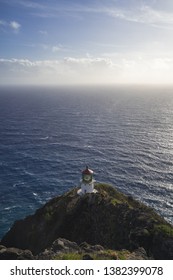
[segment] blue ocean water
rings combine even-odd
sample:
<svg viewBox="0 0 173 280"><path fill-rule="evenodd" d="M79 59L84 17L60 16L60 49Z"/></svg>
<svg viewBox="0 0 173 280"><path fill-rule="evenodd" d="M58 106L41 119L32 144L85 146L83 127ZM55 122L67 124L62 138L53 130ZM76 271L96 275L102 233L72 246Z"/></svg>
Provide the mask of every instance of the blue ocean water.
<svg viewBox="0 0 173 280"><path fill-rule="evenodd" d="M114 184L121 191L134 197L152 207L160 214L173 224L173 96L173 88L135 87L75 87L43 88L35 87L15 88L0 88L0 238L6 233L16 219L20 219L30 214L51 198L65 192L71 188L78 185L81 175L81 170L85 168L86 164L95 171L95 177L96 181Z"/></svg>

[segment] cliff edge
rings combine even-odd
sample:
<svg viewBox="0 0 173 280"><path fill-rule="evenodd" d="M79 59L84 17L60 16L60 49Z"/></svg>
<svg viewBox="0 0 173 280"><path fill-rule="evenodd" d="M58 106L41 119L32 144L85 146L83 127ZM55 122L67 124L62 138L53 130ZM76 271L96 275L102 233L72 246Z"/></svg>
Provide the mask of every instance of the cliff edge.
<svg viewBox="0 0 173 280"><path fill-rule="evenodd" d="M16 221L7 234L1 240L1 247L13 247L24 250L30 250L35 255L39 255L47 248L51 248L52 244L56 243L55 241L62 238L71 242L75 242L76 246L83 244L90 244L90 246L98 245L110 250L127 250L130 252L144 248L149 258L158 259L173 259L173 227L161 217L152 209L135 200L131 196L127 196L121 193L115 188L107 184L98 183L95 187L98 192L81 196L77 195L77 187L71 190L63 195L53 198L41 208L36 211L34 215L29 216L22 220Z"/></svg>

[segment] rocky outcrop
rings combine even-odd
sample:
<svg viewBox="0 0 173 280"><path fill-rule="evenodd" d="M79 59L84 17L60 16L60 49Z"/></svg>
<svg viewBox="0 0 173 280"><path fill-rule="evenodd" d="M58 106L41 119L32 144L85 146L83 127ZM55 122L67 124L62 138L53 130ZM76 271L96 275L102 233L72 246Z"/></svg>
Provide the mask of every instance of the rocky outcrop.
<svg viewBox="0 0 173 280"><path fill-rule="evenodd" d="M106 249L100 245L91 245L85 242L84 242L79 245L77 243L67 240L63 238L58 238L60 239L55 240L51 246L39 254L34 256L33 256L32 252L28 250L24 250L16 248L7 248L0 244L0 260L75 260L96 260L94 259L101 260L105 259L112 260L110 259L116 260L120 259L139 260L144 260L149 259L144 248L139 248L133 252L130 252L126 250L116 251Z"/></svg>
<svg viewBox="0 0 173 280"><path fill-rule="evenodd" d="M72 242L63 238L58 238L60 239L55 240L51 246L51 247L46 249L36 257L36 259L43 260L54 259L58 260L73 259L87 260L91 260L98 259L96 260L109 259L117 260L119 259L140 260L144 260L148 259L148 257L144 248L138 248L138 249L131 252L127 250L122 250L118 251L107 249L100 245L91 245L85 242L84 242L79 245L75 242Z"/></svg>
<svg viewBox="0 0 173 280"><path fill-rule="evenodd" d="M27 250L23 250L16 248L6 248L5 246L1 246L0 244L0 260L31 260L35 259L35 258L31 252L32 251Z"/></svg>
<svg viewBox="0 0 173 280"><path fill-rule="evenodd" d="M151 209L135 200L131 197L125 195L119 192L113 187L106 184L97 184L96 188L98 192L81 196L77 195L77 189L73 189L69 192L54 198L44 205L42 208L38 209L34 215L26 217L24 220L16 221L9 232L2 239L1 244L7 247L16 247L24 250L28 249L35 255L39 255L47 248L52 252L51 246L57 239L62 238L76 243L75 247L84 242L92 246L99 245L107 249L120 251L124 249L130 251L138 250L142 247L149 257L157 259L173 259L173 227ZM134 256L137 257L134 252Z"/></svg>

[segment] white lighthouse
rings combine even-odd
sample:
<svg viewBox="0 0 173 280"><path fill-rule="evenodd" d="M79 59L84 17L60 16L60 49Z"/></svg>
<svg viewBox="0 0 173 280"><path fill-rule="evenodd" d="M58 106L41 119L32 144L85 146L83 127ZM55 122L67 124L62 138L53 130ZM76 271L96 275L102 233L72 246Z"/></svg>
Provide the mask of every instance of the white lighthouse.
<svg viewBox="0 0 173 280"><path fill-rule="evenodd" d="M86 169L82 171L82 178L80 182L80 188L77 193L80 195L82 195L88 193L95 193L98 191L94 189L94 185L95 181L93 178L93 174L94 172L86 166Z"/></svg>

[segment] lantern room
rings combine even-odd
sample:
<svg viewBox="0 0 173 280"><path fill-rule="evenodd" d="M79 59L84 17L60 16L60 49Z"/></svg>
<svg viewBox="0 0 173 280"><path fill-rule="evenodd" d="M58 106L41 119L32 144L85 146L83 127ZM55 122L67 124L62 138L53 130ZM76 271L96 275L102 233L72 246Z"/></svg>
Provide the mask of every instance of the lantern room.
<svg viewBox="0 0 173 280"><path fill-rule="evenodd" d="M93 171L92 170L87 167L89 166L86 166L86 169L82 171L82 178L83 182L88 183L92 181L93 177Z"/></svg>

